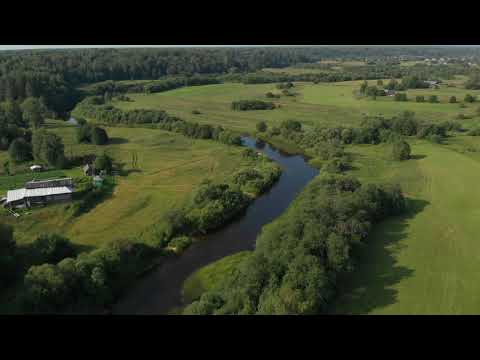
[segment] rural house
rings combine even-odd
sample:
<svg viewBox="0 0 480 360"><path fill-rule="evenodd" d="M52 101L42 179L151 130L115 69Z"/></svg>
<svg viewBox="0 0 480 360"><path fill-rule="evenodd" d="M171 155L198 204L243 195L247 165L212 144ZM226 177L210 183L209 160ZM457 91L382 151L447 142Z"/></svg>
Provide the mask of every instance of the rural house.
<svg viewBox="0 0 480 360"><path fill-rule="evenodd" d="M71 201L74 188L72 178L66 178L64 179L57 179L42 181L31 181L26 183L24 188L17 189L8 191L7 194L4 206L11 207L30 207L36 205L43 205L49 203L58 202Z"/></svg>

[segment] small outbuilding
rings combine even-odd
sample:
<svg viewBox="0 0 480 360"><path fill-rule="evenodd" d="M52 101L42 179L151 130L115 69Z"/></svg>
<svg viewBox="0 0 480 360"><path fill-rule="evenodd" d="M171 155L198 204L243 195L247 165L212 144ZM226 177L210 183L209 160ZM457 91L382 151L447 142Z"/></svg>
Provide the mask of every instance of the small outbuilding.
<svg viewBox="0 0 480 360"><path fill-rule="evenodd" d="M86 164L83 168L84 175L87 176L93 176L94 174L94 169L92 165L88 164Z"/></svg>
<svg viewBox="0 0 480 360"><path fill-rule="evenodd" d="M93 185L96 187L101 187L103 184L104 179L101 176L97 175L93 177Z"/></svg>
<svg viewBox="0 0 480 360"><path fill-rule="evenodd" d="M38 172L43 170L43 167L40 165L32 165L31 167L30 165L30 170L34 172Z"/></svg>

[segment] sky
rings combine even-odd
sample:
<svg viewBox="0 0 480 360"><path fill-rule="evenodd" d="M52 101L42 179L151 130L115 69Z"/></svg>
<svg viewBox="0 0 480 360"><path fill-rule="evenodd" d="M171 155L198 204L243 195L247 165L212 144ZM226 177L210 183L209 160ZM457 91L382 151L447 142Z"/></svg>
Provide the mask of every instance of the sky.
<svg viewBox="0 0 480 360"><path fill-rule="evenodd" d="M0 45L0 50L12 50L35 49L54 49L77 48L134 48L157 47L233 47L252 46L265 47L272 46L276 47L283 46L290 46L288 45ZM345 46L375 46L379 47L386 46L393 46L391 45L342 45ZM417 46L443 46L441 45L414 45ZM394 45L397 46L409 46L407 45ZM469 47L469 45L459 45L462 46ZM471 46L476 47L475 44ZM322 46L328 46L327 44ZM457 46L455 45L449 45L452 46Z"/></svg>

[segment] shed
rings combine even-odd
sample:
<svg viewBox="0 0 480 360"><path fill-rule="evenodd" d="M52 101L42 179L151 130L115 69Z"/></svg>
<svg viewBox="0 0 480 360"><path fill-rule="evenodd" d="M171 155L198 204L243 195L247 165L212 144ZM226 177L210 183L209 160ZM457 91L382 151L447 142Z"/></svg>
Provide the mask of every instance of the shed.
<svg viewBox="0 0 480 360"><path fill-rule="evenodd" d="M44 168L40 165L34 165L30 166L31 171L40 171Z"/></svg>
<svg viewBox="0 0 480 360"><path fill-rule="evenodd" d="M100 176L97 175L93 177L93 185L96 187L101 187L103 184L104 179Z"/></svg>

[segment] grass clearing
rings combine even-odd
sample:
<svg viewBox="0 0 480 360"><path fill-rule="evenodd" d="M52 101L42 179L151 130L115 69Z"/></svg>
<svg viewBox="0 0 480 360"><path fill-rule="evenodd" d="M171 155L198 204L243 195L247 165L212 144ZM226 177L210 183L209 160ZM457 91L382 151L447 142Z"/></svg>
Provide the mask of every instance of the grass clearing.
<svg viewBox="0 0 480 360"><path fill-rule="evenodd" d="M116 161L122 163L127 176L115 176L116 185L113 195L102 202L89 212L75 218L65 217L66 204L56 204L32 210L30 214L16 218L3 211L1 215L1 221L15 225L15 238L20 242L29 242L41 232L60 232L70 238L73 242L85 245L96 246L113 239L136 236L143 229L160 220L167 211L183 203L194 187L206 178L218 181L237 170L244 160L240 157L241 148L231 147L212 141L190 139L181 135L155 129L107 127L111 143L105 146L85 144L77 144L75 140L75 127L55 127L52 121L50 130L59 134L64 140L66 156L108 152ZM70 176L82 176L82 171L80 167L64 172ZM132 153L138 155L138 169L132 169ZM11 183L8 177L1 176L0 185L5 187Z"/></svg>
<svg viewBox="0 0 480 360"><path fill-rule="evenodd" d="M275 84L250 84L230 83L187 87L154 94L129 94L133 102L114 101L114 105L124 110L143 109L161 109L189 121L218 125L237 131L253 132L258 121L265 121L270 126L279 126L282 121L290 119L300 120L305 126L324 125L328 126L343 125L358 125L365 115L382 115L391 116L406 110L414 111L418 117L432 121L454 120L461 113L474 119L461 121L467 124L480 118L476 111L480 103L468 104L466 108L460 108L459 104L448 104L449 97L455 95L458 101L463 101L465 94L470 93L480 96L480 91L472 91L457 87L442 86L439 90L424 89L406 91L411 100L407 102L397 102L391 97L379 97L375 100L355 98L353 92L360 87L361 81L349 81L345 82L316 84L297 82L294 89L297 95L293 97L283 96L272 101L281 107L271 110L245 111L231 111L230 106L232 101L253 99L266 100L265 93L276 91ZM415 95L427 96L437 94L441 103L435 104L414 102ZM194 110L200 111L200 114L192 114ZM373 85L375 81L369 81Z"/></svg>
<svg viewBox="0 0 480 360"><path fill-rule="evenodd" d="M244 251L228 256L199 269L187 278L184 283L182 292L184 299L184 303L188 304L200 298L201 295L206 291L214 290L217 285L225 278L243 261L252 253L249 251Z"/></svg>
<svg viewBox="0 0 480 360"><path fill-rule="evenodd" d="M480 304L477 295L480 291L480 285L476 277L480 267L477 255L480 251L480 244L477 240L477 235L480 230L480 196L474 189L480 178L480 158L476 159L444 146L418 141L412 143L412 153L415 158L404 162L388 162L385 157L386 151L385 146L363 146L352 149L358 154L354 174L364 181L392 181L400 183L409 200L409 213L402 217L387 220L376 228L366 245L358 250L358 268L341 282L340 297L332 312L344 314L479 314ZM467 137L459 136L455 140L457 147Z"/></svg>

